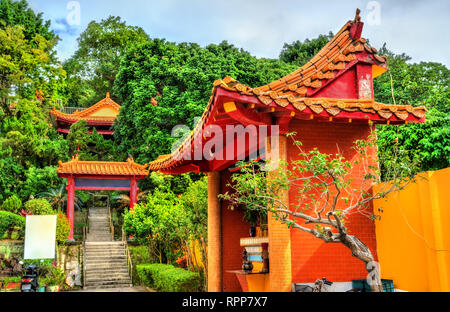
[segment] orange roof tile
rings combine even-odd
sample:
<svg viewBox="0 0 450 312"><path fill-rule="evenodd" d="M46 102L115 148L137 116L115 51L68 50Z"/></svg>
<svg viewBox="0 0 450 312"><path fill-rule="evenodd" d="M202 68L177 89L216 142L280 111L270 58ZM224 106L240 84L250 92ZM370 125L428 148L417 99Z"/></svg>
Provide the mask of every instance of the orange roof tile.
<svg viewBox="0 0 450 312"><path fill-rule="evenodd" d="M120 111L120 106L114 101L110 98L109 93L107 93L106 97L94 105L86 109L79 112L78 111L72 114L68 114L58 111L54 108L49 112L57 118L75 122L82 120L91 121L98 121L113 122L116 118Z"/></svg>
<svg viewBox="0 0 450 312"><path fill-rule="evenodd" d="M146 169L148 165L142 165L135 163L133 159L129 159L125 162L112 162L90 161L80 161L77 157L73 157L71 161L65 163L59 162L59 166L57 170L57 175L96 175L119 176L147 176L150 172Z"/></svg>

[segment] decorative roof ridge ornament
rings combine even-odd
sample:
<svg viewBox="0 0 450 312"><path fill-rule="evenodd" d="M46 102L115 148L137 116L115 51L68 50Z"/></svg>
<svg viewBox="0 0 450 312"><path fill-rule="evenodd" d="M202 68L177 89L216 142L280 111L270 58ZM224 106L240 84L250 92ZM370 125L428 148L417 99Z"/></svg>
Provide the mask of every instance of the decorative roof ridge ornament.
<svg viewBox="0 0 450 312"><path fill-rule="evenodd" d="M354 23L359 22L361 21L361 17L360 15L361 11L358 7L356 10L355 18L354 19Z"/></svg>
<svg viewBox="0 0 450 312"><path fill-rule="evenodd" d="M350 22L350 35L352 39L357 40L361 38L361 36L364 24L365 23L361 22L361 15L360 17L361 10L358 8L357 7L354 20Z"/></svg>

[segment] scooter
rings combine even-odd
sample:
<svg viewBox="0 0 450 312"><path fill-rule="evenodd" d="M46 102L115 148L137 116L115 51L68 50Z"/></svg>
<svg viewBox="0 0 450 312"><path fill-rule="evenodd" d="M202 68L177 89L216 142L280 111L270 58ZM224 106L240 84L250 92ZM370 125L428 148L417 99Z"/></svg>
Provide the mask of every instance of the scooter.
<svg viewBox="0 0 450 312"><path fill-rule="evenodd" d="M27 267L26 268L26 274L22 277L21 282L21 292L36 292L39 288L39 284L38 277L39 279L38 271L39 267L35 265L31 265Z"/></svg>

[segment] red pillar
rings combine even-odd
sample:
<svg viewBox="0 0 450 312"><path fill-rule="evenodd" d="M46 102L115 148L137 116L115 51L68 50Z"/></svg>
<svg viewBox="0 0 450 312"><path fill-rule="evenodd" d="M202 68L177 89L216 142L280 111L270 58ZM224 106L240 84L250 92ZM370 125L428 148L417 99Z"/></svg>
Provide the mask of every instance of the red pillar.
<svg viewBox="0 0 450 312"><path fill-rule="evenodd" d="M133 177L132 179L131 177L130 190L130 210L134 210L134 207L137 202L137 190L138 192L137 182L135 177Z"/></svg>
<svg viewBox="0 0 450 312"><path fill-rule="evenodd" d="M67 217L70 223L70 231L69 235L68 240L73 240L73 235L74 215L74 207L75 189L75 185L73 176L68 178L67 193Z"/></svg>

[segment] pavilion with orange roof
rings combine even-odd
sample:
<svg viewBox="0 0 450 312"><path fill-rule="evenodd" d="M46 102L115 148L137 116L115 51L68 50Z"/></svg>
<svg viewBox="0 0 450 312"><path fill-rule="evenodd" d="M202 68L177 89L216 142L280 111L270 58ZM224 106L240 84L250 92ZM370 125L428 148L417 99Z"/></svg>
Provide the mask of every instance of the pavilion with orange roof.
<svg viewBox="0 0 450 312"><path fill-rule="evenodd" d="M131 157L125 162L82 161L77 156L72 158L69 162L64 163L60 162L57 171L58 176L68 180L67 189L67 217L70 223L70 229L69 240L73 240L74 208L75 190L119 191L130 191L130 209L133 209L137 201L137 194L138 190L137 181L146 177L150 172L146 169L148 165L138 165Z"/></svg>
<svg viewBox="0 0 450 312"><path fill-rule="evenodd" d="M361 37L363 26L358 11L355 19L347 22L316 56L303 66L289 75L263 86L252 88L227 77L214 83L210 100L200 121L186 140L169 155L163 155L149 164L149 169L169 174L199 172L208 173L208 291L215 291L290 291L292 282L312 282L324 276L336 282L344 282L365 277L367 273L362 262L354 258L346 248L337 244L326 244L306 233L289 229L269 214L267 222L268 234L255 239L268 244L270 273L236 274L242 266L242 248L245 244L249 226L243 219L243 211L238 209L228 209L228 203L219 200L218 195L227 191L236 163L240 160L251 158L253 150L258 152L254 159L275 157L273 151L275 141L279 159L289 162L298 160L298 149L287 141L286 132L296 132L295 139L301 141L305 151L317 148L323 153L334 154L340 151L348 161L356 155L352 147L355 140L367 140L377 124L403 125L409 123L421 123L425 121L426 108L407 105L394 105L378 103L374 100L373 79L388 70L387 58L382 56ZM350 232L361 238L376 256L376 243L374 221L356 214L350 216L347 224ZM287 208L299 201L294 190L280 194ZM219 127L227 136L227 141L221 147L212 143ZM361 182L360 165L355 165L351 174L355 185ZM235 132L233 126L256 126L256 132L242 131ZM268 136L265 141L259 126L269 126ZM258 140L252 142L250 136L258 136ZM234 155L230 159L223 155Z"/></svg>
<svg viewBox="0 0 450 312"><path fill-rule="evenodd" d="M50 113L51 115L55 116L58 132L65 134L69 133L71 125L81 120L85 120L88 126L95 128L99 134L106 135L113 135L114 132L111 127L120 111L120 106L115 101L111 99L109 92L108 91L105 98L89 108L69 114L59 111L54 108Z"/></svg>

